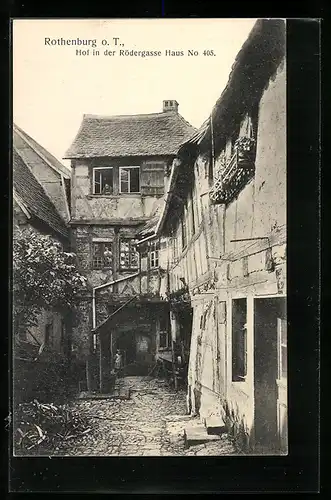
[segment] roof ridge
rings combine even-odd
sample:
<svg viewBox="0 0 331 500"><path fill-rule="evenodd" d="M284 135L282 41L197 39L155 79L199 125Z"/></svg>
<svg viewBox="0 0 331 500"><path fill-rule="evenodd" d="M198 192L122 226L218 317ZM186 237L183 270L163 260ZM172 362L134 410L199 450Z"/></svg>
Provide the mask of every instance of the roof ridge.
<svg viewBox="0 0 331 500"><path fill-rule="evenodd" d="M177 113L182 122L189 126L189 127L194 129L194 131L197 131L198 129L187 121L181 114Z"/></svg>
<svg viewBox="0 0 331 500"><path fill-rule="evenodd" d="M44 161L54 170L58 172L62 175L67 175L69 179L71 177L71 173L70 169L61 163L56 157L40 144L32 137L24 131L24 130L14 123L13 126L13 130L17 132L21 137L22 139L26 141L29 147ZM47 158L44 153L44 151L51 157ZM59 165L53 165L52 160ZM63 168L64 172L61 172ZM41 150L38 149L41 148Z"/></svg>
<svg viewBox="0 0 331 500"><path fill-rule="evenodd" d="M78 131L71 145L66 152L64 158L72 158L102 156L140 156L163 155L172 155L176 153L180 144L195 133L196 129L175 110L166 112L125 115L100 115L84 114Z"/></svg>
<svg viewBox="0 0 331 500"><path fill-rule="evenodd" d="M169 116L169 115L182 117L179 113L175 111L170 110L165 112L151 113L138 113L134 114L116 115L107 115L87 114L83 114L83 119L91 119L108 120L122 118L148 117Z"/></svg>

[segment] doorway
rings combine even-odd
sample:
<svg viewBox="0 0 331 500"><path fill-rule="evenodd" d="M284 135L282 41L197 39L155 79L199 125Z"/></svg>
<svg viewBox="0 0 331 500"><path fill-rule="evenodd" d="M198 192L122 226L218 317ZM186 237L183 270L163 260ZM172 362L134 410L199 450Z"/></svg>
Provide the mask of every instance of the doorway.
<svg viewBox="0 0 331 500"><path fill-rule="evenodd" d="M258 298L254 300L254 391L255 413L254 422L255 444L262 452L279 452L280 446L280 441L278 415L278 382L280 375L280 361L281 357L279 353L279 326L280 322L286 321L286 300L283 296L273 298Z"/></svg>
<svg viewBox="0 0 331 500"><path fill-rule="evenodd" d="M114 353L119 348L123 354L124 367L125 366L133 364L136 360L136 340L134 332L130 331L131 332L124 332L119 334L116 340L115 349Z"/></svg>

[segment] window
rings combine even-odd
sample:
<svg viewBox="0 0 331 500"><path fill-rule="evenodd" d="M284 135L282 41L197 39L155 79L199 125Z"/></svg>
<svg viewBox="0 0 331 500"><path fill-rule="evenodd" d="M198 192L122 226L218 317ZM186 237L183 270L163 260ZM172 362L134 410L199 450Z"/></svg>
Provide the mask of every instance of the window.
<svg viewBox="0 0 331 500"><path fill-rule="evenodd" d="M134 270L139 268L139 255L136 248L136 240L121 240L120 245L120 269L130 269Z"/></svg>
<svg viewBox="0 0 331 500"><path fill-rule="evenodd" d="M108 242L93 242L93 248L92 265L93 269L112 268L113 260L113 254L112 243Z"/></svg>
<svg viewBox="0 0 331 500"><path fill-rule="evenodd" d="M105 195L109 195L113 194L113 168L107 167L94 167L93 170L93 194Z"/></svg>
<svg viewBox="0 0 331 500"><path fill-rule="evenodd" d="M169 335L168 331L160 331L159 338L159 348L166 349L169 347Z"/></svg>
<svg viewBox="0 0 331 500"><path fill-rule="evenodd" d="M182 249L184 249L186 247L187 243L187 234L186 217L184 212L182 220Z"/></svg>
<svg viewBox="0 0 331 500"><path fill-rule="evenodd" d="M64 347L66 336L66 332L65 323L63 319L61 319L61 344L62 348Z"/></svg>
<svg viewBox="0 0 331 500"><path fill-rule="evenodd" d="M287 323L286 319L277 318L278 343L279 349L278 347L279 355L279 378L287 378Z"/></svg>
<svg viewBox="0 0 331 500"><path fill-rule="evenodd" d="M247 309L246 298L241 299L234 299L232 302L232 381L244 381L247 374Z"/></svg>
<svg viewBox="0 0 331 500"><path fill-rule="evenodd" d="M192 237L195 234L196 228L195 220L194 207L193 199L192 198L190 206L191 212L191 225Z"/></svg>
<svg viewBox="0 0 331 500"><path fill-rule="evenodd" d="M155 241L150 243L149 254L149 267L152 268L157 268L159 265L159 253L160 243L159 241Z"/></svg>
<svg viewBox="0 0 331 500"><path fill-rule="evenodd" d="M53 323L47 323L45 327L45 345L48 346L52 346L53 344Z"/></svg>
<svg viewBox="0 0 331 500"><path fill-rule="evenodd" d="M159 333L159 348L164 349L170 348L169 347L169 343L170 345L169 338L169 337L168 316L162 315L160 316L159 325L160 330Z"/></svg>
<svg viewBox="0 0 331 500"><path fill-rule="evenodd" d="M119 171L120 173L120 193L140 193L140 167L120 167Z"/></svg>

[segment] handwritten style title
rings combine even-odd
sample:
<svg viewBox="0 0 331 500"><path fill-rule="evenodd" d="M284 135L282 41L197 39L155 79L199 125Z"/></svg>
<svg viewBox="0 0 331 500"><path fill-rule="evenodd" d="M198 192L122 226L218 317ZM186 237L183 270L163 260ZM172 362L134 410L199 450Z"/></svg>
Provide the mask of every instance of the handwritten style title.
<svg viewBox="0 0 331 500"><path fill-rule="evenodd" d="M45 37L44 44L48 46L62 46L66 45L77 46L89 46L93 48L97 48L97 39L86 39L76 38L74 39L56 38ZM112 43L105 39L101 40L101 45L106 46L112 45L117 46L124 46L124 44L120 42L120 37L112 37L111 39Z"/></svg>

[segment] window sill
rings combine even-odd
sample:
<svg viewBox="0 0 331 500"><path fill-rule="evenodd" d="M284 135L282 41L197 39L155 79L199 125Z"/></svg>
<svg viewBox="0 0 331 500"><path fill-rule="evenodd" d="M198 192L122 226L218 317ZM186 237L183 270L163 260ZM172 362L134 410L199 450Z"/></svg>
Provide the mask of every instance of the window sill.
<svg viewBox="0 0 331 500"><path fill-rule="evenodd" d="M100 268L92 268L92 271L99 271L103 272L108 271L112 271L112 267L104 267Z"/></svg>
<svg viewBox="0 0 331 500"><path fill-rule="evenodd" d="M91 194L87 195L87 199L101 198L110 199L116 199L125 197L129 197L130 198L135 197L139 198L141 197L141 193L140 192L138 193L129 193L109 194Z"/></svg>
<svg viewBox="0 0 331 500"><path fill-rule="evenodd" d="M232 383L243 383L247 382L247 375L243 377L238 376L238 377L235 378L237 379L232 379Z"/></svg>

